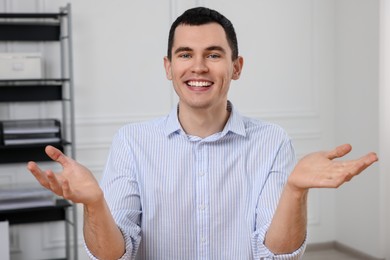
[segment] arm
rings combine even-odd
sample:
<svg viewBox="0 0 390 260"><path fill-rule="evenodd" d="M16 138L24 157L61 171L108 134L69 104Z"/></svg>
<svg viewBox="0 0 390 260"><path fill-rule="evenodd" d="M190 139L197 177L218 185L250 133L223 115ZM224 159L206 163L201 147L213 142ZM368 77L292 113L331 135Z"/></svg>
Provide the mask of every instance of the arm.
<svg viewBox="0 0 390 260"><path fill-rule="evenodd" d="M342 157L351 151L351 145L343 145L327 152L320 152L309 154L300 160L289 177L281 196L275 213L265 238L265 244L274 254L283 254L292 252L300 247L304 241L306 236L307 214L307 199L309 188L337 188L357 175L378 160L376 154L370 153L356 160L344 161L335 161L334 159Z"/></svg>
<svg viewBox="0 0 390 260"><path fill-rule="evenodd" d="M51 146L47 146L45 151L50 158L61 164L63 168L62 172L54 174L51 170L42 171L35 162L29 162L26 168L31 172L41 185L59 195L75 203L82 203L84 206L84 235L87 246L93 255L102 259L119 259L125 252L125 243L121 232L118 228L111 214L98 183L90 171L86 168L70 158L66 156L57 149Z"/></svg>
<svg viewBox="0 0 390 260"><path fill-rule="evenodd" d="M112 216L104 197L95 204L93 205L84 205L84 239L89 250L93 255L99 259L118 259L125 254L125 242L122 233L118 228Z"/></svg>

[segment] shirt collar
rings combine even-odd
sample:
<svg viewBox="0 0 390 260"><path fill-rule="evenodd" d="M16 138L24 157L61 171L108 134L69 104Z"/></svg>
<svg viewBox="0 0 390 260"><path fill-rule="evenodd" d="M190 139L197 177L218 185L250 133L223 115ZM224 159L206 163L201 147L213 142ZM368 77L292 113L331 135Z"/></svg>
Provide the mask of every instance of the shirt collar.
<svg viewBox="0 0 390 260"><path fill-rule="evenodd" d="M246 131L244 121L242 115L234 108L233 104L229 101L228 102L228 109L230 106L231 110L231 113L229 118L222 132L221 131L222 136L223 136L230 132L246 137Z"/></svg>
<svg viewBox="0 0 390 260"><path fill-rule="evenodd" d="M239 135L246 137L246 133L245 126L243 118L239 113L234 107L232 103L229 100L227 104L227 109L231 110L230 116L224 128L220 134L220 136L224 136L230 132ZM175 133L181 134L185 134L185 133L180 124L178 117L178 106L171 110L167 117L166 121L165 130L165 135L168 136Z"/></svg>
<svg viewBox="0 0 390 260"><path fill-rule="evenodd" d="M165 134L167 137L172 134L175 133L180 133L180 131L184 132L179 122L178 115L178 104L177 107L173 108L169 114L168 115L166 121L165 130Z"/></svg>

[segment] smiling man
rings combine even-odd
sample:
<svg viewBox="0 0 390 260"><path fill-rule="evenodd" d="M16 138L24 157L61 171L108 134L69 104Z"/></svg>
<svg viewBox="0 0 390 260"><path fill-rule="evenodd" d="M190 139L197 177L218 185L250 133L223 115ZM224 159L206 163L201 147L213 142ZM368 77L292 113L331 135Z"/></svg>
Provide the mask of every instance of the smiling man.
<svg viewBox="0 0 390 260"><path fill-rule="evenodd" d="M176 27L170 53L164 59L164 63L168 79L172 80L174 88L180 99L179 106L179 121L184 130L188 134L193 134L203 138L222 130L228 119L230 112L226 109L227 103L227 97L231 80L235 80L239 78L243 63L242 57L233 57L233 52L229 44L223 27L217 23L209 23L197 26L182 24Z"/></svg>
<svg viewBox="0 0 390 260"><path fill-rule="evenodd" d="M194 8L187 11L173 23L169 34L168 55L164 59L166 74L179 97L179 103L168 115L151 121L127 125L120 129L114 138L103 177L100 186L90 171L51 146L46 147L46 153L63 166L63 172L41 171L35 162L29 162L28 168L42 185L65 198L84 205L84 235L87 252L92 259L241 259L300 259L304 252L306 235L307 195L311 187L338 187L358 174L377 160L377 155L370 153L356 160L340 161L332 160L343 156L351 150L351 145L342 145L330 151L309 154L296 165L294 151L288 135L279 126L240 115L227 98L231 80L239 79L243 65L243 58L239 56L236 35L230 21L216 11L205 8Z"/></svg>

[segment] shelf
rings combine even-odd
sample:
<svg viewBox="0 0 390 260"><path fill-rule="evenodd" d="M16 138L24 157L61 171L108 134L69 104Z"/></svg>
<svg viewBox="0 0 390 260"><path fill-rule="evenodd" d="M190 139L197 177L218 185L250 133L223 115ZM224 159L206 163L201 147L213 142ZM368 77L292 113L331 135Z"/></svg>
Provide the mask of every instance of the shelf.
<svg viewBox="0 0 390 260"><path fill-rule="evenodd" d="M61 143L49 143L41 144L19 145L7 145L9 146L0 145L0 164L9 163L19 163L23 162L25 163L29 161L51 161L51 159L47 156L45 152L45 148L47 145L51 145L55 147L63 152L65 147L63 146L71 144L68 142Z"/></svg>
<svg viewBox="0 0 390 260"><path fill-rule="evenodd" d="M52 84L54 85L29 85L7 86L0 86L0 102L21 102L44 101L57 101L62 100L62 85Z"/></svg>
<svg viewBox="0 0 390 260"><path fill-rule="evenodd" d="M62 13L0 13L0 18L9 18L16 19L14 18L29 19L37 19L41 18L46 19L59 19L59 16L66 15Z"/></svg>
<svg viewBox="0 0 390 260"><path fill-rule="evenodd" d="M52 206L25 208L6 210L0 210L0 221L8 221L10 225L15 224L40 223L42 222L55 221L59 221L66 220L66 208L70 207L72 204L66 200L62 199L58 199L56 202L56 205Z"/></svg>
<svg viewBox="0 0 390 260"><path fill-rule="evenodd" d="M0 31L2 32L0 35L0 41L59 41L61 33L60 23L59 23L61 16L67 15L63 13L0 13Z"/></svg>
<svg viewBox="0 0 390 260"><path fill-rule="evenodd" d="M32 82L30 83L41 83L41 84L49 82L65 82L70 80L67 78L55 78L51 79L49 78L47 79L0 79L0 86L4 84L11 83Z"/></svg>
<svg viewBox="0 0 390 260"><path fill-rule="evenodd" d="M21 102L44 101L56 101L63 100L63 83L68 81L68 79L53 79L31 80L28 79L24 80L0 80L0 102Z"/></svg>
<svg viewBox="0 0 390 260"><path fill-rule="evenodd" d="M10 23L0 22L0 31L2 32L0 35L0 41L60 41L60 24L32 23L15 23L17 22Z"/></svg>

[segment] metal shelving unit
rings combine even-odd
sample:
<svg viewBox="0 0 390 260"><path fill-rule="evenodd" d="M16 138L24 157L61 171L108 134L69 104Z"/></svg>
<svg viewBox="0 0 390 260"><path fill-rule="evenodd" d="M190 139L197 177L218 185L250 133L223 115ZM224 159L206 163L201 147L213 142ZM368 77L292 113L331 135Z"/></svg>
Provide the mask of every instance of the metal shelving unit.
<svg viewBox="0 0 390 260"><path fill-rule="evenodd" d="M59 69L61 75L57 78L27 79L12 79L0 80L0 103L32 102L41 103L56 102L60 103L61 111L58 119L61 123L61 141L57 143L23 144L15 145L5 145L4 136L0 131L0 163L23 163L30 160L45 161L51 160L44 153L44 147L49 144L55 146L63 151L70 157L75 158L75 133L73 68L71 5L67 3L66 7L61 7L58 13L0 13L0 42L16 43L21 42L36 42L43 44L54 42L59 44ZM77 235L77 213L76 206L64 200L60 200L55 206L26 209L30 216L19 223L13 219L19 216L23 210L8 212L0 211L0 218L7 217L9 222L13 224L62 220L66 222L66 259L77 259L78 252ZM69 223L73 228L73 250L71 250ZM66 215L70 207L72 210L73 218ZM53 219L47 219L47 214L54 216Z"/></svg>

